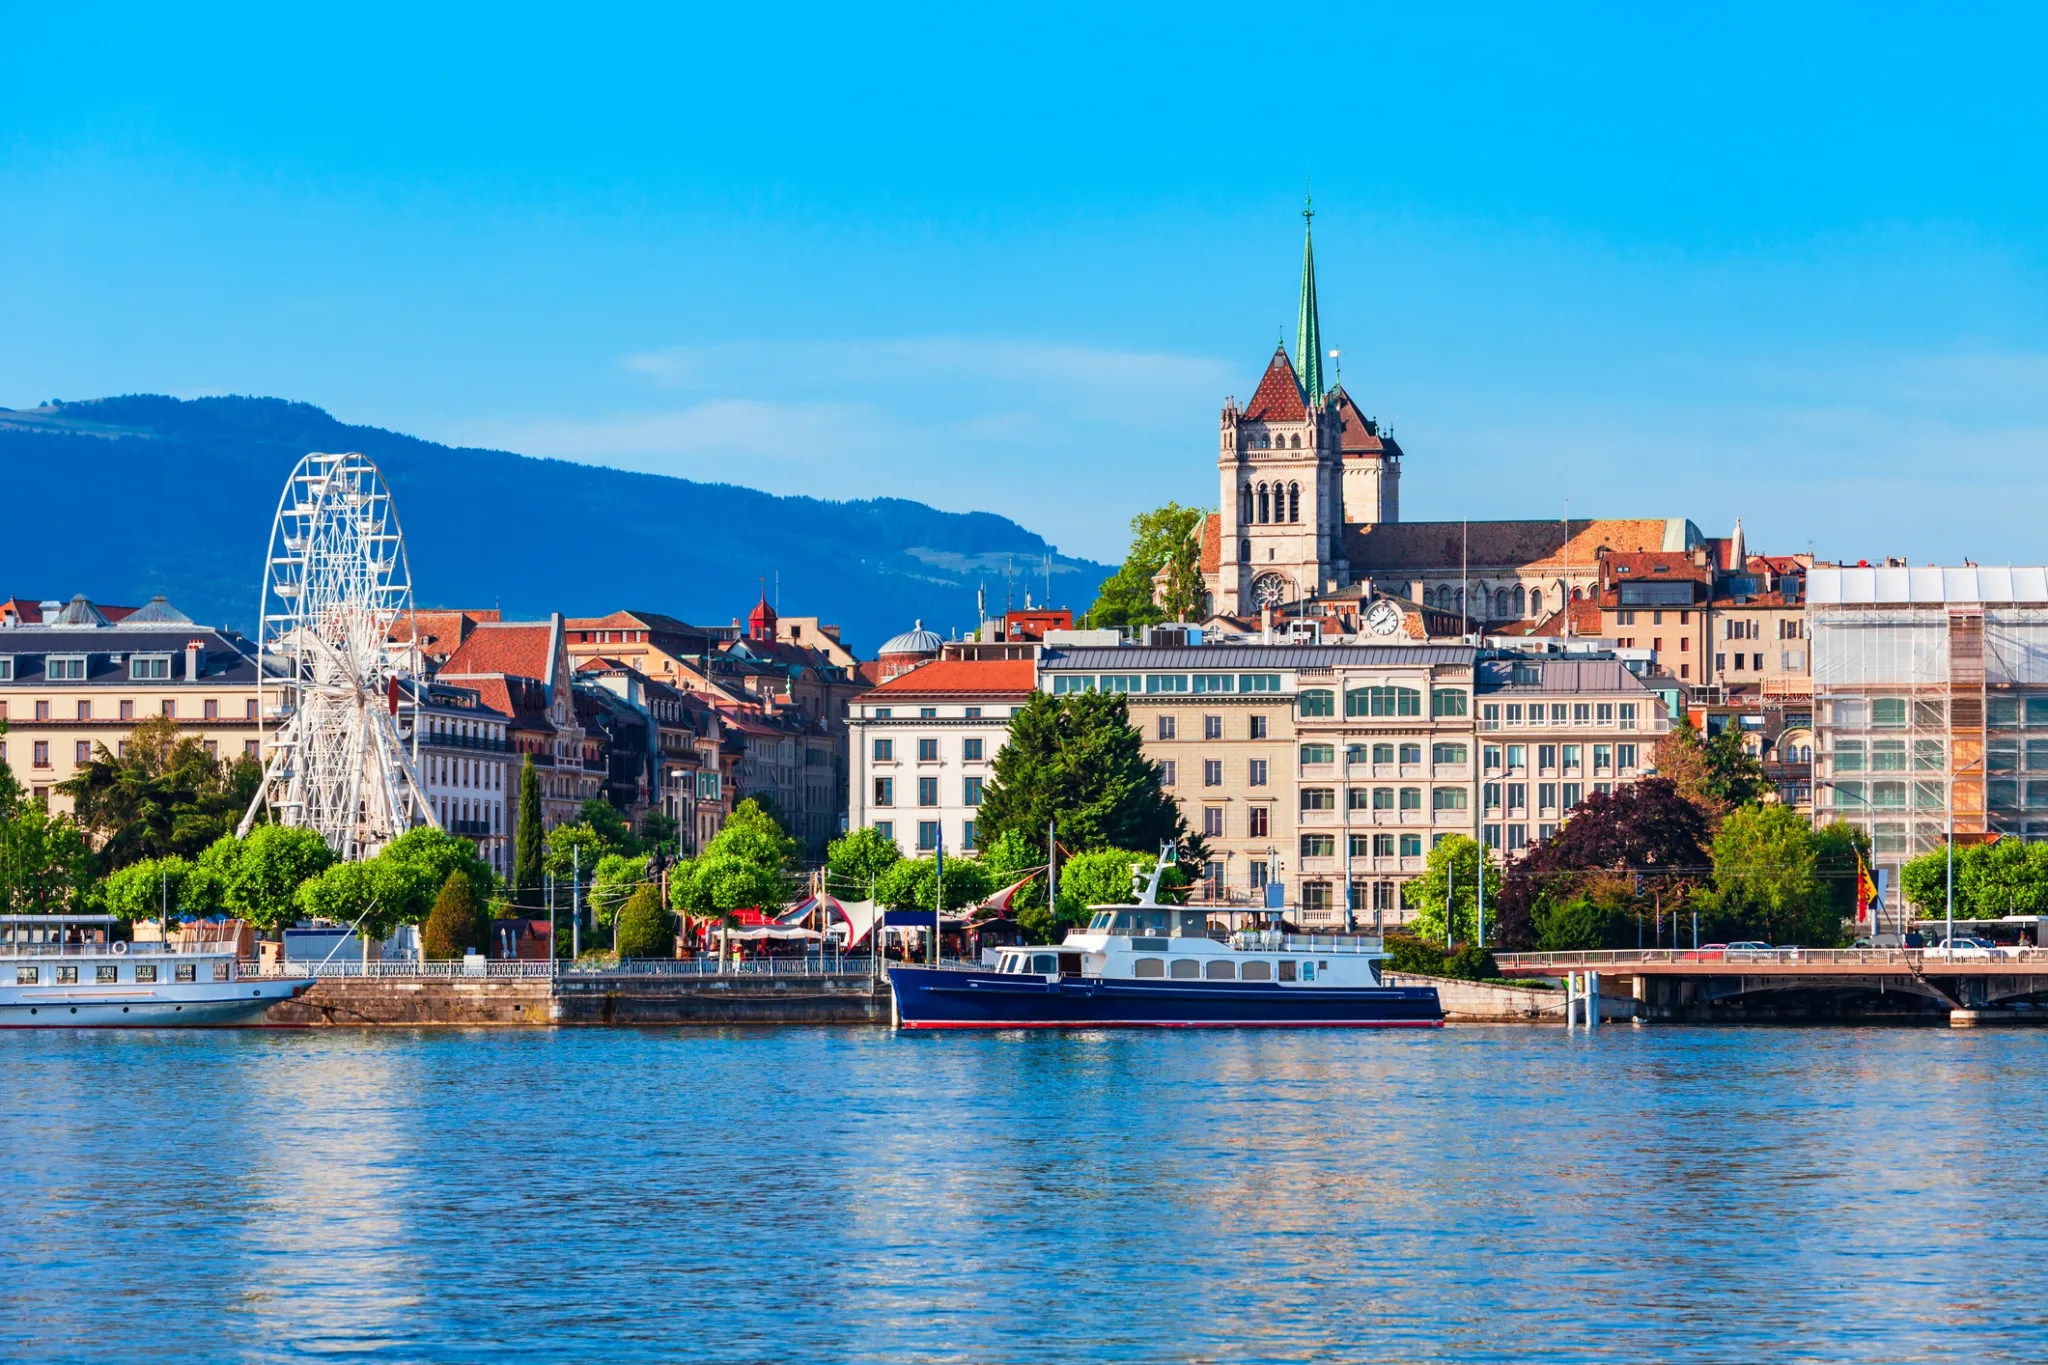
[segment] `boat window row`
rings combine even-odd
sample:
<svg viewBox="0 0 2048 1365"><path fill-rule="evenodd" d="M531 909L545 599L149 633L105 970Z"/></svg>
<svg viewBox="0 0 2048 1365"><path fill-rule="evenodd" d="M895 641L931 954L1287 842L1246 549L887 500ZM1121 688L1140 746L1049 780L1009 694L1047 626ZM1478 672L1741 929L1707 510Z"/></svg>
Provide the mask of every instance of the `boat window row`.
<svg viewBox="0 0 2048 1365"><path fill-rule="evenodd" d="M1097 910L1090 919L1089 931L1095 933L1162 937L1177 933L1182 936L1203 937L1208 936L1208 919L1206 910L1147 909Z"/></svg>
<svg viewBox="0 0 2048 1365"><path fill-rule="evenodd" d="M126 979L139 984L153 984L159 981L160 965L155 963L130 963L131 976L123 977L121 964L103 963L93 966L93 981L97 984L114 984ZM43 985L45 967L41 965L18 965L15 970L15 985ZM76 984L79 980L79 966L74 964L58 964L48 968L52 984ZM190 983L197 981L197 963L171 963L173 982ZM210 979L218 982L233 980L233 963L223 957L210 963Z"/></svg>
<svg viewBox="0 0 2048 1365"><path fill-rule="evenodd" d="M1214 959L1138 957L1134 963L1134 975L1141 979L1194 979L1256 981L1269 982L1277 979L1282 982L1315 980L1318 963L1312 960L1247 961L1241 964L1231 959Z"/></svg>

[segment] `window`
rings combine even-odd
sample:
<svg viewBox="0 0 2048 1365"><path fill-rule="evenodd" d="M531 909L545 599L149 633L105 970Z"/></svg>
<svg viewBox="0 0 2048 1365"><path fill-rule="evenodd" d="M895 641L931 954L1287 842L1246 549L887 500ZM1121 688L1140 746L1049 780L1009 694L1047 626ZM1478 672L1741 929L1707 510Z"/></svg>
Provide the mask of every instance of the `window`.
<svg viewBox="0 0 2048 1365"><path fill-rule="evenodd" d="M1221 760L1203 760L1203 786L1208 787L1216 787L1222 785L1223 778L1222 773L1223 765Z"/></svg>
<svg viewBox="0 0 2048 1365"><path fill-rule="evenodd" d="M1467 713L1467 695L1463 690L1438 688L1431 688L1431 715L1436 718L1453 717L1464 717Z"/></svg>
<svg viewBox="0 0 2048 1365"><path fill-rule="evenodd" d="M1913 768L1918 771L1941 771L1944 766L1944 750L1942 740L1915 739L1913 749Z"/></svg>
<svg viewBox="0 0 2048 1365"><path fill-rule="evenodd" d="M48 656L46 660L46 678L52 682L72 681L83 681L86 676L86 658L82 656Z"/></svg>
<svg viewBox="0 0 2048 1365"><path fill-rule="evenodd" d="M1420 743L1402 743L1399 748L1399 762L1404 765L1420 765L1422 751Z"/></svg>
<svg viewBox="0 0 2048 1365"><path fill-rule="evenodd" d="M0 681L12 681L15 677L14 655L0 655Z"/></svg>
<svg viewBox="0 0 2048 1365"><path fill-rule="evenodd" d="M1177 785L1177 760L1164 760L1159 763L1162 786L1171 787Z"/></svg>
<svg viewBox="0 0 2048 1365"><path fill-rule="evenodd" d="M1249 823L1248 836L1252 838L1268 837L1270 830L1270 808L1262 806L1249 807Z"/></svg>
<svg viewBox="0 0 2048 1365"><path fill-rule="evenodd" d="M1223 726L1222 717L1218 715L1205 715L1203 719L1204 723L1203 737L1207 740L1218 740L1222 738Z"/></svg>
<svg viewBox="0 0 2048 1365"><path fill-rule="evenodd" d="M1597 744L1592 746L1593 754L1593 768L1595 776L1612 771L1612 747L1604 744Z"/></svg>
<svg viewBox="0 0 2048 1365"><path fill-rule="evenodd" d="M1465 789L1453 787L1440 787L1432 790L1432 809L1436 812L1460 812L1468 809L1468 794Z"/></svg>
<svg viewBox="0 0 2048 1365"><path fill-rule="evenodd" d="M252 739L243 741L243 756L251 760L258 759L260 755L259 741Z"/></svg>
<svg viewBox="0 0 2048 1365"><path fill-rule="evenodd" d="M1378 857L1396 857L1396 836L1390 833L1386 834L1376 834L1372 836L1373 856Z"/></svg>
<svg viewBox="0 0 2048 1365"><path fill-rule="evenodd" d="M1418 689L1389 685L1350 689L1345 693L1345 710L1347 716L1396 717L1419 717L1421 713L1421 694Z"/></svg>
<svg viewBox="0 0 2048 1365"><path fill-rule="evenodd" d="M1623 730L1632 730L1636 728L1637 718L1637 703L1621 703L1619 707L1619 728Z"/></svg>
<svg viewBox="0 0 2048 1365"><path fill-rule="evenodd" d="M1499 810L1502 806L1504 797L1504 788L1502 783L1496 782L1482 783L1483 807L1489 811Z"/></svg>
<svg viewBox="0 0 2048 1365"><path fill-rule="evenodd" d="M1370 856L1371 836L1362 834L1353 834L1348 837L1348 852L1350 857L1359 858Z"/></svg>
<svg viewBox="0 0 2048 1365"><path fill-rule="evenodd" d="M1203 832L1205 837L1221 837L1224 833L1224 808L1217 806L1208 806L1203 809Z"/></svg>
<svg viewBox="0 0 2048 1365"><path fill-rule="evenodd" d="M1858 740L1836 740L1833 756L1833 770L1838 773L1864 771L1866 766L1866 751L1865 742Z"/></svg>
<svg viewBox="0 0 2048 1365"><path fill-rule="evenodd" d="M973 719L982 717L982 708L977 706L964 707L963 715L967 718Z"/></svg>
<svg viewBox="0 0 2048 1365"><path fill-rule="evenodd" d="M1455 743L1437 743L1432 745L1432 761L1436 764L1462 765L1468 762L1467 745Z"/></svg>
<svg viewBox="0 0 2048 1365"><path fill-rule="evenodd" d="M919 762L928 762L937 761L939 757L938 748L938 742L936 738L922 738L917 741L918 757Z"/></svg>
<svg viewBox="0 0 2048 1365"><path fill-rule="evenodd" d="M1558 746L1550 744L1537 745L1537 765L1539 769L1545 771L1554 770L1557 766Z"/></svg>
<svg viewBox="0 0 2048 1365"><path fill-rule="evenodd" d="M1099 680L1101 691L1107 693L1132 693L1140 691L1142 686L1141 678L1137 675L1102 675Z"/></svg>
<svg viewBox="0 0 2048 1365"><path fill-rule="evenodd" d="M248 698L245 703L245 719L252 721L259 719L257 698Z"/></svg>
<svg viewBox="0 0 2048 1365"><path fill-rule="evenodd" d="M937 806L938 802L938 779L934 777L919 777L918 782L918 804L923 807Z"/></svg>
<svg viewBox="0 0 2048 1365"><path fill-rule="evenodd" d="M1300 809L1304 811L1332 811L1336 809L1335 792L1333 788L1305 787L1300 790Z"/></svg>
<svg viewBox="0 0 2048 1365"><path fill-rule="evenodd" d="M1527 783L1507 783L1506 788L1506 805L1509 812L1527 812Z"/></svg>
<svg viewBox="0 0 2048 1365"><path fill-rule="evenodd" d="M1623 772L1633 771L1637 765L1638 746L1632 743L1616 745L1616 761L1618 769Z"/></svg>
<svg viewBox="0 0 2048 1365"><path fill-rule="evenodd" d="M1613 703L1598 703L1595 708L1596 723L1602 726L1611 726L1615 719L1615 707Z"/></svg>
<svg viewBox="0 0 2048 1365"><path fill-rule="evenodd" d="M1583 800L1583 784L1570 782L1562 783L1562 794L1561 809L1570 810Z"/></svg>
<svg viewBox="0 0 2048 1365"><path fill-rule="evenodd" d="M90 762L90 741L81 740L75 742L74 751L74 761L76 765L83 766Z"/></svg>
<svg viewBox="0 0 2048 1365"><path fill-rule="evenodd" d="M1538 783L1537 788L1537 800L1538 808L1542 810L1557 810L1558 785L1554 783Z"/></svg>
<svg viewBox="0 0 2048 1365"><path fill-rule="evenodd" d="M873 804L879 807L893 806L893 778L885 777L878 777L873 780Z"/></svg>
<svg viewBox="0 0 2048 1365"><path fill-rule="evenodd" d="M1573 703L1572 708L1572 725L1590 725L1592 716L1592 706L1588 703Z"/></svg>
<svg viewBox="0 0 2048 1365"><path fill-rule="evenodd" d="M1501 714L1501 708L1498 703L1482 704L1481 711L1481 720L1480 729L1485 730L1492 730L1500 728Z"/></svg>
<svg viewBox="0 0 2048 1365"><path fill-rule="evenodd" d="M1335 693L1327 689L1309 689L1299 693L1297 697L1298 714L1304 717L1332 717L1335 713Z"/></svg>
<svg viewBox="0 0 2048 1365"><path fill-rule="evenodd" d="M130 700L121 700L118 705L119 720L132 721L134 717L134 702ZM253 711L254 703L253 700L251 704L252 710L251 719L255 718Z"/></svg>
<svg viewBox="0 0 2048 1365"><path fill-rule="evenodd" d="M1906 805L1906 783L1898 781L1880 781L1871 783L1871 804L1874 809L1903 809ZM2010 801L2002 804L2014 804Z"/></svg>
<svg viewBox="0 0 2048 1365"><path fill-rule="evenodd" d="M929 719L937 717L937 707L921 707L919 710L919 717Z"/></svg>
<svg viewBox="0 0 2048 1365"><path fill-rule="evenodd" d="M1263 759L1254 759L1249 761L1248 770L1248 786L1261 787L1267 785L1268 773L1268 761Z"/></svg>
<svg viewBox="0 0 2048 1365"><path fill-rule="evenodd" d="M1391 811L1395 809L1395 789L1388 787L1373 788L1373 809L1377 811Z"/></svg>
<svg viewBox="0 0 2048 1365"><path fill-rule="evenodd" d="M1091 693L1095 691L1095 679L1093 675L1079 675L1055 674L1052 680L1052 690L1054 695L1064 695L1072 693Z"/></svg>
<svg viewBox="0 0 2048 1365"><path fill-rule="evenodd" d="M1192 676L1192 691L1197 694L1218 693L1231 693L1234 689L1234 679L1232 675L1224 674L1198 674Z"/></svg>
<svg viewBox="0 0 2048 1365"><path fill-rule="evenodd" d="M203 703L202 717L207 720L217 720L219 716L219 703L217 699L206 699Z"/></svg>
<svg viewBox="0 0 2048 1365"><path fill-rule="evenodd" d="M931 852L938 847L940 836L940 824L935 821L921 821L918 825L917 847L920 852Z"/></svg>
<svg viewBox="0 0 2048 1365"><path fill-rule="evenodd" d="M166 698L161 703L161 714L166 717L175 718L177 713L177 706L175 698Z"/></svg>
<svg viewBox="0 0 2048 1365"><path fill-rule="evenodd" d="M1423 856L1422 836L1418 834L1401 834L1399 838L1399 846L1400 856L1404 858L1418 858Z"/></svg>
<svg viewBox="0 0 2048 1365"><path fill-rule="evenodd" d="M1267 717L1260 715L1252 715L1249 719L1248 735L1251 740L1262 740L1268 737Z"/></svg>
<svg viewBox="0 0 2048 1365"><path fill-rule="evenodd" d="M980 776L968 776L963 779L963 799L962 804L968 807L978 807L982 802L983 787L984 779ZM1170 775L1165 785L1172 785Z"/></svg>
<svg viewBox="0 0 2048 1365"><path fill-rule="evenodd" d="M1302 857L1335 857L1335 835L1325 833L1316 834L1303 834L1300 838L1300 853Z"/></svg>
<svg viewBox="0 0 2048 1365"><path fill-rule="evenodd" d="M1372 746L1372 761L1376 764L1390 764L1394 763L1395 751L1394 746L1389 743L1380 743Z"/></svg>
<svg viewBox="0 0 2048 1365"><path fill-rule="evenodd" d="M1184 693L1188 691L1188 680L1186 675L1146 675L1145 680L1145 692L1149 694L1166 693Z"/></svg>
<svg viewBox="0 0 2048 1365"><path fill-rule="evenodd" d="M95 968L95 982L100 983L111 983L118 981L118 967L113 964L98 964Z"/></svg>
<svg viewBox="0 0 2048 1365"><path fill-rule="evenodd" d="M1335 760L1334 746L1329 744L1305 744L1300 747L1300 760L1302 764L1332 764Z"/></svg>
<svg viewBox="0 0 2048 1365"><path fill-rule="evenodd" d="M1520 744L1510 744L1505 747L1506 766L1510 771L1522 769L1526 767L1527 746Z"/></svg>
<svg viewBox="0 0 2048 1365"><path fill-rule="evenodd" d="M37 768L50 768L49 749L49 743L45 741L34 741L32 750L33 766Z"/></svg>
<svg viewBox="0 0 2048 1365"><path fill-rule="evenodd" d="M139 983L155 983L157 979L157 964L136 964L134 971L134 980Z"/></svg>
<svg viewBox="0 0 2048 1365"><path fill-rule="evenodd" d="M1866 808L1866 784L1860 781L1839 781L1828 785L1834 794L1834 804L1837 809L1846 810L1860 810Z"/></svg>
<svg viewBox="0 0 2048 1365"><path fill-rule="evenodd" d="M36 721L47 721L51 719L50 703L46 700L39 700L34 703L35 717Z"/></svg>
<svg viewBox="0 0 2048 1365"><path fill-rule="evenodd" d="M1171 740L1175 738L1176 718L1171 715L1163 714L1156 717L1157 739L1162 740Z"/></svg>
<svg viewBox="0 0 2048 1365"><path fill-rule="evenodd" d="M893 761L893 740L884 738L878 738L873 741L872 755L875 761Z"/></svg>
<svg viewBox="0 0 2048 1365"><path fill-rule="evenodd" d="M893 822L889 821L876 822L874 827L882 838L891 842L894 842Z"/></svg>
<svg viewBox="0 0 2048 1365"><path fill-rule="evenodd" d="M1876 740L1870 745L1870 770L1883 772L1904 771L1906 767L1906 740ZM2048 746L2044 746L2044 760L2048 760Z"/></svg>
<svg viewBox="0 0 2048 1365"><path fill-rule="evenodd" d="M963 821L962 830L962 848L970 850L978 848L977 837L977 822L973 820Z"/></svg>
<svg viewBox="0 0 2048 1365"><path fill-rule="evenodd" d="M174 979L178 982L193 982L196 976L194 963L179 963L174 965Z"/></svg>
<svg viewBox="0 0 2048 1365"><path fill-rule="evenodd" d="M1241 674L1238 678L1238 690L1242 693L1278 693L1281 689L1281 679L1279 674Z"/></svg>
<svg viewBox="0 0 2048 1365"><path fill-rule="evenodd" d="M963 762L979 762L984 760L984 746L985 742L981 737L963 739Z"/></svg>
<svg viewBox="0 0 2048 1365"><path fill-rule="evenodd" d="M1419 812L1422 808L1422 789L1418 787L1402 787L1399 792L1399 809L1404 812L1414 811Z"/></svg>
<svg viewBox="0 0 2048 1365"><path fill-rule="evenodd" d="M92 719L92 702L88 700L78 700L75 705L76 720L85 721Z"/></svg>
<svg viewBox="0 0 2048 1365"><path fill-rule="evenodd" d="M1884 728L1902 727L1906 725L1906 701L1902 698L1877 698L1872 701L1871 711L1872 723L1875 727Z"/></svg>
<svg viewBox="0 0 2048 1365"><path fill-rule="evenodd" d="M1502 748L1497 745L1482 745L1482 762L1483 770L1487 772L1498 771L1502 766Z"/></svg>

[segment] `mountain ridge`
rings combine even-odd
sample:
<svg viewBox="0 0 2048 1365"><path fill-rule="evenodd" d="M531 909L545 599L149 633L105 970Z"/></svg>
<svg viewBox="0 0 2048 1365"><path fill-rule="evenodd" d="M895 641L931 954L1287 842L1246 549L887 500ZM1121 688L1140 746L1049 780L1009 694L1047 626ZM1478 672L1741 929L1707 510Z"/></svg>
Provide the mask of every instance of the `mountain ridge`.
<svg viewBox="0 0 2048 1365"><path fill-rule="evenodd" d="M940 630L972 628L977 586L987 586L992 610L1003 600L1005 569L1019 568L1017 594L1042 592L1049 553L1054 600L1083 607L1114 567L1060 555L1043 538L998 513L945 512L903 497L836 501L472 447L449 446L377 427L343 423L310 402L233 396L191 400L140 394L0 411L0 452L26 533L0 541L0 588L127 603L161 593L194 618L248 628L253 621L266 536L285 477L308 450L361 451L383 470L404 529L416 600L423 606L497 607L510 618L647 608L710 625L745 616L766 583L783 610L840 625L848 645L865 651L919 619ZM95 537L70 569L55 568L70 542L60 510L90 502ZM91 499L82 499L77 470L94 470Z"/></svg>

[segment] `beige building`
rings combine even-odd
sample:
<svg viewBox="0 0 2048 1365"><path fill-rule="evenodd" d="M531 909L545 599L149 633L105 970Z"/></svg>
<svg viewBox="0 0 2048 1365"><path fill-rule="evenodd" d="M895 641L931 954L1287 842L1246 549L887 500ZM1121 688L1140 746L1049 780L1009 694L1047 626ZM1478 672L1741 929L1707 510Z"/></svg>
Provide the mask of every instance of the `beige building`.
<svg viewBox="0 0 2048 1365"><path fill-rule="evenodd" d="M256 665L250 643L234 633L196 624L158 596L141 608L98 607L80 595L66 603L11 601L0 605L0 717L7 721L0 754L25 792L55 811L69 810L71 802L55 789L90 761L98 745L118 753L123 737L140 719L168 715L220 759L261 758Z"/></svg>
<svg viewBox="0 0 2048 1365"><path fill-rule="evenodd" d="M1034 687L1034 667L1027 648L1023 658L943 658L922 664L865 693L851 705L852 799L849 826L875 828L910 856L927 856L942 842L948 853L976 849L978 810L997 755L1008 736L1010 716L1028 700Z"/></svg>
<svg viewBox="0 0 2048 1365"><path fill-rule="evenodd" d="M1473 649L1465 646L1220 645L1051 649L1040 659L1041 686L1056 695L1099 690L1126 694L1132 720L1188 823L1210 850L1197 899L1229 910L1265 905L1269 884L1279 884L1281 907L1303 926L1341 926L1349 909L1354 922L1400 922L1399 884L1423 872L1429 847L1446 832L1473 834L1475 801L1471 705Z"/></svg>

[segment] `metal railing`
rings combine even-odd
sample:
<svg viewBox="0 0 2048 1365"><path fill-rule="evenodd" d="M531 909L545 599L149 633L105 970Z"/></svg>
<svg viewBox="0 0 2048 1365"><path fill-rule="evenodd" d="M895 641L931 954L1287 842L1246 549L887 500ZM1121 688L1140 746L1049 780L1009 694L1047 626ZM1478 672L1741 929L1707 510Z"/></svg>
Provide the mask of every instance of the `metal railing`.
<svg viewBox="0 0 2048 1365"><path fill-rule="evenodd" d="M458 961L383 961L337 960L326 962L241 963L236 974L242 979L286 979L313 976L319 979L436 980L598 980L628 978L818 977L868 976L876 969L868 956L746 958L720 966L715 958L675 959L630 959L623 964L604 964L494 959L475 964ZM977 966L981 964L948 959L943 966Z"/></svg>
<svg viewBox="0 0 2048 1365"><path fill-rule="evenodd" d="M1911 969L1930 964L1978 962L1998 964L2026 964L2037 970L2048 970L2048 949L2006 946L1989 950L1961 948L1952 951L1937 947L1920 949L1886 948L1819 949L1792 947L1756 949L1689 948L1495 953L1495 962L1502 971L1624 968L1629 966L1710 965L1904 966Z"/></svg>

